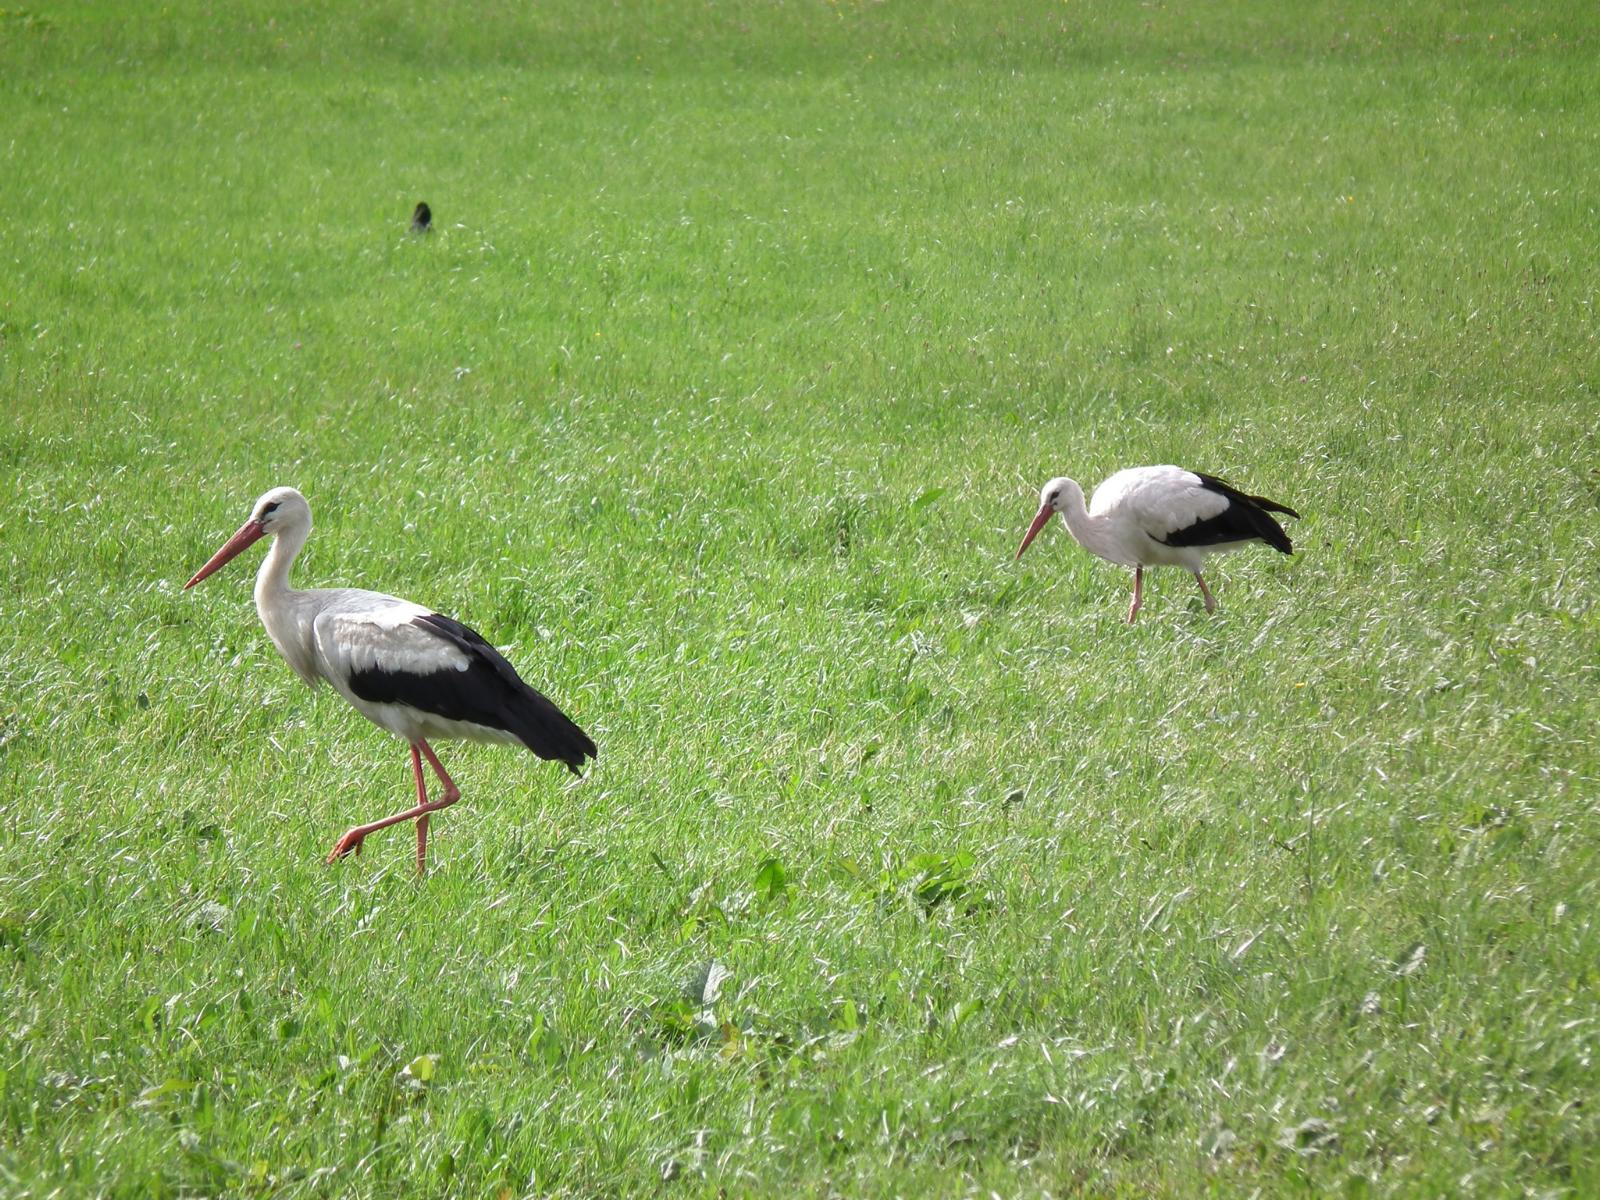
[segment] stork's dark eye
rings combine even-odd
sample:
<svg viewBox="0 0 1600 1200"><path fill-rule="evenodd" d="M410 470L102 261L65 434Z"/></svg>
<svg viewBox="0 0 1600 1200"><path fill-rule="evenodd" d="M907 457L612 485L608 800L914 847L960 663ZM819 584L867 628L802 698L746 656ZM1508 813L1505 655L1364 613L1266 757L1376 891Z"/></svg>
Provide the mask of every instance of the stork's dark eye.
<svg viewBox="0 0 1600 1200"><path fill-rule="evenodd" d="M262 517L269 515L279 508L279 502L272 502L263 508L262 513Z"/></svg>

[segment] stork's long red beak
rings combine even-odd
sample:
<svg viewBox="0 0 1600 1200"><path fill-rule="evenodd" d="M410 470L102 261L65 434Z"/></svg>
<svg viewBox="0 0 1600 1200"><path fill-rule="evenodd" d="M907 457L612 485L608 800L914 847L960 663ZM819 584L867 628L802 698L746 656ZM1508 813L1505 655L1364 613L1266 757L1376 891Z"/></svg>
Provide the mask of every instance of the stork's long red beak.
<svg viewBox="0 0 1600 1200"><path fill-rule="evenodd" d="M245 549L263 536L266 532L260 522L253 519L244 524L194 575L184 586L186 591L212 574Z"/></svg>
<svg viewBox="0 0 1600 1200"><path fill-rule="evenodd" d="M1014 561L1020 557L1037 535L1048 522L1053 514L1053 509L1048 505L1044 505L1038 512L1026 534L1016 554Z"/></svg>

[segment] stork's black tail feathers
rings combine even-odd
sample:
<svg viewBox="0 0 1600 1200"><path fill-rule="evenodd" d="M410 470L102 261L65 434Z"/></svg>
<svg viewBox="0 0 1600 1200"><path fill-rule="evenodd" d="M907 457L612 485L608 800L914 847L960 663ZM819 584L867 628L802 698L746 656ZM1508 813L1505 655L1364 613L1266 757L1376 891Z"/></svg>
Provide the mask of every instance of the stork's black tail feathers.
<svg viewBox="0 0 1600 1200"><path fill-rule="evenodd" d="M523 681L509 662L477 632L455 620L435 613L414 619L454 645L469 657L469 670L461 674L461 684L475 676L481 685L474 694L479 710L467 712L463 701L446 714L509 731L541 759L563 762L574 774L580 774L585 760L598 757L595 742L552 701ZM442 684L434 682L435 709Z"/></svg>
<svg viewBox="0 0 1600 1200"><path fill-rule="evenodd" d="M526 695L524 701L526 716L515 731L524 744L542 759L562 761L574 775L580 775L585 760L597 758L597 747L591 738L544 695L524 684Z"/></svg>
<svg viewBox="0 0 1600 1200"><path fill-rule="evenodd" d="M1225 496L1230 502L1230 507L1225 516L1234 523L1247 527L1249 531L1244 536L1255 536L1286 555L1293 553L1292 542L1281 526L1268 514L1275 511L1300 520L1300 514L1292 508L1267 498L1242 492L1218 477L1197 473L1204 486Z"/></svg>
<svg viewBox="0 0 1600 1200"><path fill-rule="evenodd" d="M1246 498L1265 511L1281 513L1299 520L1301 516L1296 510L1264 497L1251 495Z"/></svg>

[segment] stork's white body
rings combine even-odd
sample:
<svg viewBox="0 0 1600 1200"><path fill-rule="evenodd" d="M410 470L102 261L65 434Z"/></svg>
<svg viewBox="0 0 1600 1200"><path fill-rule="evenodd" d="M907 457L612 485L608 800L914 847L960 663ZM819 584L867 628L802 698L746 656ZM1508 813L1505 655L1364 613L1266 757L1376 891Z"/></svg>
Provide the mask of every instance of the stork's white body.
<svg viewBox="0 0 1600 1200"><path fill-rule="evenodd" d="M1078 513L1072 506L1061 511L1061 517L1076 541L1100 557L1127 567L1171 565L1198 572L1208 552L1240 548L1244 541L1206 547L1169 545L1164 539L1178 531L1219 515L1230 505L1226 496L1206 489L1197 473L1165 465L1120 470L1107 478L1094 491L1086 512L1087 520L1076 520Z"/></svg>
<svg viewBox="0 0 1600 1200"><path fill-rule="evenodd" d="M326 681L358 711L375 724L409 743L422 739L457 739L506 744L518 744L519 738L507 730L449 718L405 704L365 700L353 691L350 680L360 671L430 675L445 671L467 672L472 662L465 653L414 623L433 610L390 595L359 589L318 589L298 591L286 587L287 564L273 561L287 543L280 540L262 563L255 590L255 607L272 641L292 669L313 688Z"/></svg>

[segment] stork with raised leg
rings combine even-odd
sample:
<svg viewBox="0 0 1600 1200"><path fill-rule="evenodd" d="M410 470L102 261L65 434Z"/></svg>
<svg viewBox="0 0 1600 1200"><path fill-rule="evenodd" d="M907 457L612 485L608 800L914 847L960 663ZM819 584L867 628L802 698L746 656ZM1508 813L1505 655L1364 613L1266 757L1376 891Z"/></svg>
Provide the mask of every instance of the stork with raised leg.
<svg viewBox="0 0 1600 1200"><path fill-rule="evenodd" d="M1217 604L1199 569L1207 555L1260 541L1285 554L1293 553L1291 540L1270 513L1300 517L1293 509L1272 500L1242 492L1219 478L1169 465L1130 468L1116 472L1097 487L1087 508L1080 484L1065 476L1050 480L1041 491L1041 506L1016 554L1018 559L1054 514L1060 513L1072 537L1092 554L1134 570L1134 591L1126 622L1133 624L1142 605L1143 572L1148 567L1175 565L1189 570L1200 588L1208 614Z"/></svg>
<svg viewBox="0 0 1600 1200"><path fill-rule="evenodd" d="M294 671L312 688L326 681L365 717L408 743L418 799L415 807L350 829L336 842L327 862L360 850L365 836L399 822L416 821L416 870L424 874L430 814L454 804L461 794L429 744L429 739L451 738L522 745L543 759L563 762L575 775L597 752L594 742L549 699L522 681L510 663L471 628L411 602L380 593L356 589L295 590L289 586L289 573L312 528L310 506L296 489L280 486L259 497L248 520L184 586L191 589L263 536L274 540L257 574L254 596L258 613L273 643ZM429 801L422 762L425 758L444 790L439 798Z"/></svg>

